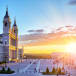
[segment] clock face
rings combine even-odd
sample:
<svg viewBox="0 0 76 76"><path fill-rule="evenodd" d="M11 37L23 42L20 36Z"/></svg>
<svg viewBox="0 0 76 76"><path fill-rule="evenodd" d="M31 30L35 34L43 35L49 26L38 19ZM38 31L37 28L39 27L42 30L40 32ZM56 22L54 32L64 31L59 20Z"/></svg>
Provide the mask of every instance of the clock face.
<svg viewBox="0 0 76 76"><path fill-rule="evenodd" d="M14 30L14 33L16 33L16 30Z"/></svg>
<svg viewBox="0 0 76 76"><path fill-rule="evenodd" d="M7 22L5 22L5 26L7 26Z"/></svg>

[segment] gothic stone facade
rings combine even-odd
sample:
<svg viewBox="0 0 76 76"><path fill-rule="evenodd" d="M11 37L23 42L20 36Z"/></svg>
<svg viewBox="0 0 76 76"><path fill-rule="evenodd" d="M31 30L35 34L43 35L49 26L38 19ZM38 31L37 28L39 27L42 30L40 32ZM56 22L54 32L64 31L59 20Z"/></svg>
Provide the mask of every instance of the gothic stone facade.
<svg viewBox="0 0 76 76"><path fill-rule="evenodd" d="M16 22L16 20L14 20L14 23L11 29L11 22L10 18L8 14L8 9L7 7L6 13L3 20L3 34L0 34L0 61L5 61L6 59L7 62L11 60L16 60L17 59L18 51L18 30Z"/></svg>

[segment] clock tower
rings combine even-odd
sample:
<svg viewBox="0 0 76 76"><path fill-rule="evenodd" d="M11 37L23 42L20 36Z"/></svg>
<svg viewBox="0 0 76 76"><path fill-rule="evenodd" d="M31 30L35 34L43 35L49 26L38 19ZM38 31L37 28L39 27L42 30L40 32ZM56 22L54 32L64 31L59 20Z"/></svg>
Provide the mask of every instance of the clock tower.
<svg viewBox="0 0 76 76"><path fill-rule="evenodd" d="M8 13L8 7L6 10L6 13L4 17L3 24L3 32L4 34L9 33L9 32L11 28L11 23Z"/></svg>
<svg viewBox="0 0 76 76"><path fill-rule="evenodd" d="M2 60L6 61L4 60L8 61L9 61L10 56L9 58L10 48L9 50L10 44L10 36L11 24L10 18L8 14L8 7L6 10L6 13L3 20L3 51L4 53L3 54L4 58L3 56L4 59Z"/></svg>
<svg viewBox="0 0 76 76"><path fill-rule="evenodd" d="M17 60L18 58L18 30L16 22L16 20L14 20L14 23L12 29L11 27L11 23L10 18L8 13L8 9L7 7L6 11L3 21L3 33L1 34L2 46L2 51L1 56L2 54L2 61L10 62L8 61L13 60Z"/></svg>

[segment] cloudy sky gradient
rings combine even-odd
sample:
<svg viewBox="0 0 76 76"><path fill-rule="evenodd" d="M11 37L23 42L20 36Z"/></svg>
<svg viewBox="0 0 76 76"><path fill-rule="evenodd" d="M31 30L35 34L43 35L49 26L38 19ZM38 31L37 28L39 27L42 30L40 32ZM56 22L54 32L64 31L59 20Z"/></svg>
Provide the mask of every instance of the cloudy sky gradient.
<svg viewBox="0 0 76 76"><path fill-rule="evenodd" d="M53 36L53 34L47 34L49 33L60 27L66 26L67 25L71 25L76 26L76 0L0 0L0 33L4 32L3 31L2 28L3 30L3 18L5 14L7 5L8 7L9 15L11 19L12 24L10 25L13 25L14 21L14 17L16 17L18 27L19 31L19 41L20 45L22 44L25 48L25 52L28 53L41 53L41 49L43 54L43 50L45 54L46 53L50 53L54 50L56 49L61 50L62 50L64 46L60 46L61 44L65 44L63 43L67 41L65 40L64 42L60 42L64 40L61 37L61 41L60 39L55 39L53 38L52 42L51 40L51 36ZM60 41L58 45L58 42L56 41ZM55 33L54 36L55 37L56 37ZM50 45L52 44L54 43L54 45ZM53 47L54 49L50 48ZM59 36L58 34L57 36Z"/></svg>
<svg viewBox="0 0 76 76"><path fill-rule="evenodd" d="M22 0L24 1L20 0L0 0L0 33L2 33L3 23L2 25L4 14L5 16L6 7L8 4L9 14L13 25L14 17L16 16L17 23L19 30L19 35L27 34L28 32L28 34L31 33L27 31L31 30L39 30L41 29L45 31L43 32L47 32L45 33L49 32L55 28L62 26L69 25L69 24L76 25L76 20L75 22L76 18L76 5L75 7L76 0Z"/></svg>

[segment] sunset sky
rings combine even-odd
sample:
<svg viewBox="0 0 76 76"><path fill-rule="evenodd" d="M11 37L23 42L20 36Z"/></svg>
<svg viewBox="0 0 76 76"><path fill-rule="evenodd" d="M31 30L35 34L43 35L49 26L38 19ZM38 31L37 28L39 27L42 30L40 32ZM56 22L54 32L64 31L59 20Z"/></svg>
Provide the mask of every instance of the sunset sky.
<svg viewBox="0 0 76 76"><path fill-rule="evenodd" d="M60 50L64 50L64 46L61 44L55 43L54 45L52 44L50 38L47 43L46 37L48 38L51 36L48 37L48 34L46 33L49 33L55 29L59 27L65 26L67 25L71 25L76 26L76 0L0 0L0 33L2 33L3 23L2 24L3 18L4 17L6 10L7 5L8 7L9 15L11 19L12 24L13 26L14 17L16 17L18 27L19 31L19 36L25 36L25 40L22 42L25 42L25 46L28 46L26 47L25 48L25 53L50 53L55 50L58 49L60 52ZM54 42L56 41L57 43L56 39ZM48 44L49 41L49 46ZM43 45L44 44L46 45Z"/></svg>
<svg viewBox="0 0 76 76"><path fill-rule="evenodd" d="M20 35L28 33L27 31L32 29L33 30L38 29L42 29L46 30L43 32L49 32L54 28L61 26L67 25L69 24L76 25L76 9L75 11L76 7L74 3L73 5L71 2L74 1L76 2L75 0L0 0L0 28L1 26L0 32L2 32L2 26L3 28L2 24L3 18L5 14L6 8L8 5L9 14L13 25L13 21L14 19L12 18L16 17L17 22L19 30L19 35Z"/></svg>

